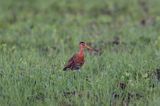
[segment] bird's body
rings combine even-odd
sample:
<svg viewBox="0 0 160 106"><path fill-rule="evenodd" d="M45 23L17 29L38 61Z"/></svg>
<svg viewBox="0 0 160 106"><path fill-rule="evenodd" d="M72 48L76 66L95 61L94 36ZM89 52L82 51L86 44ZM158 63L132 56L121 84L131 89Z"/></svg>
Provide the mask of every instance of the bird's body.
<svg viewBox="0 0 160 106"><path fill-rule="evenodd" d="M80 42L80 48L79 52L78 52L71 57L68 62L63 69L65 72L67 69L74 70L79 70L83 65L85 61L84 58L84 48L86 48L93 49L91 48L84 43L85 42Z"/></svg>
<svg viewBox="0 0 160 106"><path fill-rule="evenodd" d="M68 62L65 66L63 70L71 69L72 70L79 70L80 68L80 66L81 68L84 63L84 55L83 57L79 57L76 53L72 58L70 58Z"/></svg>

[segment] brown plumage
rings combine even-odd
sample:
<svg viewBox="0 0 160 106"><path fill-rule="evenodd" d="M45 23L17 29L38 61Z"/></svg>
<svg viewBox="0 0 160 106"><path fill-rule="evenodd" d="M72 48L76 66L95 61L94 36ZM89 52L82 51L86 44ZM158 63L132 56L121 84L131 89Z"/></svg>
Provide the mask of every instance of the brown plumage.
<svg viewBox="0 0 160 106"><path fill-rule="evenodd" d="M85 61L84 58L84 48L89 48L87 49L94 50L86 44L87 43L81 42L79 44L80 47L79 52L78 52L71 57L63 69L65 72L67 69L74 70L79 70L83 65Z"/></svg>

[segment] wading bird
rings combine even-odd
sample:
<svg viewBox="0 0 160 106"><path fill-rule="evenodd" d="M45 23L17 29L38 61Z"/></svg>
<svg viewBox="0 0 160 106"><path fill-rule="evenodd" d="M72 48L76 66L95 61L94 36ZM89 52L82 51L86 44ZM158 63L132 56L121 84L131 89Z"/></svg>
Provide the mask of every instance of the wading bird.
<svg viewBox="0 0 160 106"><path fill-rule="evenodd" d="M79 45L80 48L78 52L71 57L68 62L63 69L65 72L67 69L74 70L78 70L78 72L84 63L85 62L84 57L84 49L86 48L92 51L94 49L89 46L84 42L80 42Z"/></svg>

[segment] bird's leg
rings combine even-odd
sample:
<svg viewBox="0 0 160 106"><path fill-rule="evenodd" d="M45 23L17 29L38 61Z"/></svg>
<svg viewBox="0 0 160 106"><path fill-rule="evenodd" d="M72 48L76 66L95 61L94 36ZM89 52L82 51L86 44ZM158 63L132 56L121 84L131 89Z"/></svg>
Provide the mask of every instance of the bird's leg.
<svg viewBox="0 0 160 106"><path fill-rule="evenodd" d="M75 81L76 77L74 72L74 77L73 77Z"/></svg>
<svg viewBox="0 0 160 106"><path fill-rule="evenodd" d="M79 69L76 71L80 72L82 70Z"/></svg>

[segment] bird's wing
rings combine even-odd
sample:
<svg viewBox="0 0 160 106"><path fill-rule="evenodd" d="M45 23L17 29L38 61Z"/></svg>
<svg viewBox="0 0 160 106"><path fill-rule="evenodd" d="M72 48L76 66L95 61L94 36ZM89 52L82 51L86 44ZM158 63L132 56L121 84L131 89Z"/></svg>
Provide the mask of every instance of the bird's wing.
<svg viewBox="0 0 160 106"><path fill-rule="evenodd" d="M76 56L76 54L72 56L68 61L63 70L65 70L70 67L71 67L72 64L74 64Z"/></svg>

